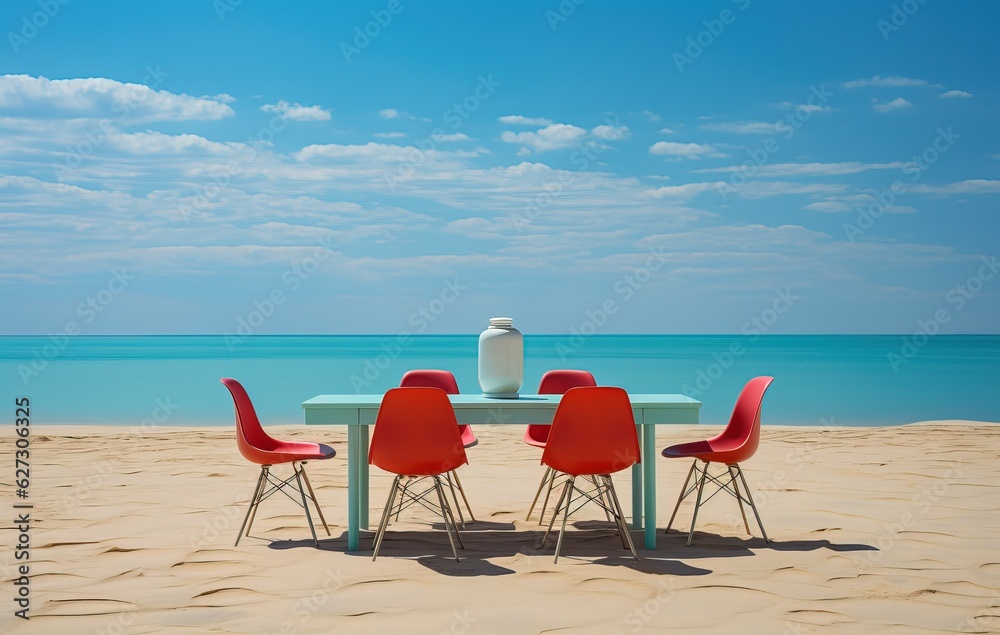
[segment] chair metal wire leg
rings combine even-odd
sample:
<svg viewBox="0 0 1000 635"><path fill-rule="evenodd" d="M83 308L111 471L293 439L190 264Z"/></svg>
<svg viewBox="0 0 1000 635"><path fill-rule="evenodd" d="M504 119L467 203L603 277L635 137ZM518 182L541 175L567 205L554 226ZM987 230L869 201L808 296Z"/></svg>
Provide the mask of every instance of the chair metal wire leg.
<svg viewBox="0 0 1000 635"><path fill-rule="evenodd" d="M525 518L526 521L530 520L530 516L534 509L542 490L545 486L547 482L552 469L551 467L546 467L546 470L540 482L528 512Z"/></svg>
<svg viewBox="0 0 1000 635"><path fill-rule="evenodd" d="M256 514L262 501L268 497L274 490L267 490L271 478L269 470L270 465L262 466L262 472L263 480L260 491L257 496L256 502L249 517L249 522L247 528L247 536L255 519Z"/></svg>
<svg viewBox="0 0 1000 635"><path fill-rule="evenodd" d="M457 470L453 470L451 473L454 477L458 492L461 494L467 510L470 516L470 521L476 522L476 520L470 506L465 492L458 475ZM464 519L463 521L463 529L464 527ZM458 504L456 500L456 507ZM459 509L460 513L461 509Z"/></svg>
<svg viewBox="0 0 1000 635"><path fill-rule="evenodd" d="M392 510L392 506L395 499L401 476L397 475L394 479L374 540L373 547L373 555L372 560L374 561L377 557L378 552L387 527Z"/></svg>
<svg viewBox="0 0 1000 635"><path fill-rule="evenodd" d="M564 490L570 494L567 499L561 529L557 541L556 549L554 557L554 564L558 563L558 559L561 549L562 542L565 534L568 517L571 504L572 495L572 491L576 477L570 476L567 486ZM553 515L553 520L558 512L558 506L557 511Z"/></svg>
<svg viewBox="0 0 1000 635"><path fill-rule="evenodd" d="M458 508L459 518L464 530L465 526L464 516L460 507L456 493L456 489L454 484L451 478L451 472L445 474L445 477L451 492L456 507Z"/></svg>
<svg viewBox="0 0 1000 635"><path fill-rule="evenodd" d="M553 514L547 529L543 536L540 548L544 548L547 541L548 536L551 531L556 518L562 506L564 500L567 496L567 492L571 490L572 485L571 480L567 480L564 485L555 510ZM569 500L566 501L567 509L570 503Z"/></svg>
<svg viewBox="0 0 1000 635"><path fill-rule="evenodd" d="M627 546L636 560L640 560L636 551L630 534L614 487L610 475L603 477L606 479L608 487L608 493L614 505L614 509L620 533L628 543Z"/></svg>
<svg viewBox="0 0 1000 635"><path fill-rule="evenodd" d="M702 468L701 475L696 502L696 504L686 545L690 547L695 529L696 521L701 502L704 486L707 479L709 463L706 462Z"/></svg>
<svg viewBox="0 0 1000 635"><path fill-rule="evenodd" d="M296 480L307 520L314 542L314 546L318 548L319 544L318 539L309 509L308 502L305 489L302 482L300 468L294 461L292 464Z"/></svg>
<svg viewBox="0 0 1000 635"><path fill-rule="evenodd" d="M395 517L395 521L398 522L400 513L401 513L407 490L412 480L408 478L404 484L400 492L400 503L396 510Z"/></svg>
<svg viewBox="0 0 1000 635"><path fill-rule="evenodd" d="M627 529L623 529L624 524L624 519L615 506L609 493L601 499L603 505L603 498L607 498L608 502L609 508L614 516L614 520L623 548L628 549L629 545L625 536ZM600 475L605 482L604 486L606 490L614 484L610 479L610 475Z"/></svg>
<svg viewBox="0 0 1000 635"><path fill-rule="evenodd" d="M435 489L437 493L447 534L456 562L460 561L454 539L452 535L451 525L448 518L449 512L448 505L445 498L442 485L438 476L434 476ZM457 526L454 531L458 533ZM450 522L454 522L453 516Z"/></svg>
<svg viewBox="0 0 1000 635"><path fill-rule="evenodd" d="M258 479L256 487L239 533L234 546L238 546L240 541L244 534L244 530L248 533L250 529L247 523L250 519L252 511L254 512L259 501L258 499L262 490L266 476L265 473L268 466L262 466Z"/></svg>
<svg viewBox="0 0 1000 635"><path fill-rule="evenodd" d="M683 486L678 497L676 504L665 531L666 534L672 525L680 505L683 500L689 493L687 488L698 461L696 458L690 468Z"/></svg>
<svg viewBox="0 0 1000 635"><path fill-rule="evenodd" d="M599 504L604 511L606 519L609 523L611 520L611 516L609 512L611 505L610 501L606 496L606 489L599 484L598 479L603 478L599 475L591 475L586 477L594 486L599 497Z"/></svg>
<svg viewBox="0 0 1000 635"><path fill-rule="evenodd" d="M304 468L306 462L300 463L300 469L301 473L309 492L310 497L319 515L328 536L332 535L325 520L322 510L312 488L306 472Z"/></svg>
<svg viewBox="0 0 1000 635"><path fill-rule="evenodd" d="M542 525L544 521L544 515L554 484L555 479L558 475L554 469L550 473L548 486L539 517L538 525Z"/></svg>
<svg viewBox="0 0 1000 635"><path fill-rule="evenodd" d="M750 505L755 516L759 527L760 527L765 543L770 542L764 529L756 506L747 484L741 468L736 464L735 469L743 484L744 490L747 494L747 501Z"/></svg>
<svg viewBox="0 0 1000 635"><path fill-rule="evenodd" d="M736 473L737 467L733 465L728 465L727 467L730 475L731 481L741 513L747 534L752 535L750 531L743 504L743 499L738 485ZM748 493L747 492L749 498L749 491Z"/></svg>

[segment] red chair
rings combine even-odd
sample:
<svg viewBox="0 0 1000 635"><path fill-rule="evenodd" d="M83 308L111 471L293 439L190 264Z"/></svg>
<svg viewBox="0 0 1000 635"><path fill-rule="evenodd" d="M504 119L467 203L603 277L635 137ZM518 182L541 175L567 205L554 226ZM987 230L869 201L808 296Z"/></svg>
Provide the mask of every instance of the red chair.
<svg viewBox="0 0 1000 635"><path fill-rule="evenodd" d="M319 546L318 540L309 509L307 499L313 501L328 536L330 532L305 471L306 462L312 460L325 460L335 456L335 450L327 445L307 442L283 441L272 438L262 428L248 394L239 382L231 378L222 378L221 382L228 388L234 400L236 420L237 442L240 453L249 461L261 465L261 470L252 499L235 544L237 547L243 535L248 535L260 503L279 490L304 509L315 546ZM270 473L270 468L275 464L292 463L293 475L280 481ZM298 492L301 501L292 496L285 488Z"/></svg>
<svg viewBox="0 0 1000 635"><path fill-rule="evenodd" d="M619 387L575 387L566 391L557 408L542 457L541 462L556 471L568 475L555 511L542 540L543 548L558 513L563 512L562 526L557 543L554 562L557 562L571 506L578 502L577 510L588 502L595 502L614 518L623 546L631 550L633 556L638 560L614 487L611 474L628 468L640 461L640 451L632 409L627 393ZM597 491L585 491L576 487L575 482L579 476L589 476L597 486Z"/></svg>
<svg viewBox="0 0 1000 635"><path fill-rule="evenodd" d="M571 388L583 386L596 386L597 382L590 372L582 370L550 370L543 375L538 388L537 394L563 394ZM555 482L556 474L552 469L547 467L537 490L525 520L529 520L542 490L548 484L546 494L540 514L538 524L542 524L548 501ZM535 447L545 448L551 426L542 424L529 424L525 429L524 442Z"/></svg>
<svg viewBox="0 0 1000 635"><path fill-rule="evenodd" d="M693 462L679 496L666 530L670 529L681 502L697 488L696 504L686 545L691 546L699 507L721 490L737 498L747 533L751 534L743 506L744 502L749 504L754 513L765 542L769 542L748 486L739 464L751 458L758 448L760 435L760 416L763 396L774 377L762 376L750 380L741 391L728 424L722 432L711 439L670 446L662 451L663 456L669 458L694 458ZM713 462L725 464L728 470L724 475L714 476L708 473L708 467ZM703 492L706 481L711 481L718 489L703 501ZM737 479L744 487L741 493ZM687 486L695 474L695 482ZM699 461L704 464L699 469Z"/></svg>
<svg viewBox="0 0 1000 635"><path fill-rule="evenodd" d="M432 387L442 389L448 394L460 394L459 387L453 374L446 370L423 369L407 371L401 379L400 387ZM472 522L476 520L469 504L466 494L456 471L452 471L445 476L459 514L459 520L464 529L465 522L463 513L455 492L456 488L461 495ZM472 430L471 426L459 424L459 429L464 447L469 448L478 444L478 440Z"/></svg>
<svg viewBox="0 0 1000 635"><path fill-rule="evenodd" d="M464 548L453 514L445 496L440 476L468 462L452 406L444 390L431 387L401 387L391 389L384 395L378 413L370 446L369 463L396 475L373 543L373 561L376 558L387 527L397 493L400 497L399 509L414 503L428 506L424 500L431 491L437 492L438 503L455 559L459 560L452 532L452 528ZM433 479L433 486L419 493L407 485L412 481L428 477Z"/></svg>

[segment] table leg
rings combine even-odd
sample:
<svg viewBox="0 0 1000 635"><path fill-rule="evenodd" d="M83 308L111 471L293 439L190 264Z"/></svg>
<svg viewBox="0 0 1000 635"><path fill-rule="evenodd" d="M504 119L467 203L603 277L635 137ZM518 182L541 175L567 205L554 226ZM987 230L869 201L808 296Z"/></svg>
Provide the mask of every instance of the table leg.
<svg viewBox="0 0 1000 635"><path fill-rule="evenodd" d="M642 466L644 485L644 515L645 549L650 550L656 549L656 529L657 525L656 516L656 470L655 425L644 425L642 440L643 444L642 451Z"/></svg>
<svg viewBox="0 0 1000 635"><path fill-rule="evenodd" d="M361 477L361 464L367 462L360 460L361 447L361 425L348 425L348 551L356 551L359 547L360 495Z"/></svg>
<svg viewBox="0 0 1000 635"><path fill-rule="evenodd" d="M642 529L643 525L643 484L642 465L639 463L633 465L631 469L632 475L632 529L637 530ZM644 426L637 426L637 433L640 439L642 438Z"/></svg>
<svg viewBox="0 0 1000 635"><path fill-rule="evenodd" d="M368 460L369 438L369 426L361 426L359 437L360 441L360 448L359 452L361 468L360 473L359 496L359 524L361 529L369 530L369 511L370 507L369 502L369 465Z"/></svg>

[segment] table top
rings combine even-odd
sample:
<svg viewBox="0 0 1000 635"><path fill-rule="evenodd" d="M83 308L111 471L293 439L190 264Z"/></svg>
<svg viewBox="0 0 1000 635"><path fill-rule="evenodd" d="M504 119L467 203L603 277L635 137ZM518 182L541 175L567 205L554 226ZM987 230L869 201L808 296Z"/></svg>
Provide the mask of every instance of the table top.
<svg viewBox="0 0 1000 635"><path fill-rule="evenodd" d="M562 395L521 394L518 398L499 398L487 397L481 394L455 394L449 396L461 423L498 424L549 423ZM383 394L330 394L316 396L302 403L302 407L305 411L307 424L366 425L373 423ZM682 394L628 394L638 423L697 423L697 411L701 406L701 402Z"/></svg>

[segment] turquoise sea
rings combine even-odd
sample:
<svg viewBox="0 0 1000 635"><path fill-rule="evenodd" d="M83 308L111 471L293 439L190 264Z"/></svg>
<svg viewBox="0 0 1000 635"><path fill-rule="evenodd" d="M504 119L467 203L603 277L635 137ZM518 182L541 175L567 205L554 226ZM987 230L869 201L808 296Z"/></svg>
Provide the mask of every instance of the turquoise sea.
<svg viewBox="0 0 1000 635"><path fill-rule="evenodd" d="M129 425L233 425L232 402L219 377L234 376L246 386L265 424L303 423L300 402L322 393L381 392L395 385L406 369L442 368L454 371L463 392L477 392L477 335L252 336L236 341L220 336L197 336L154 336L0 337L0 371L3 375L4 402L13 418L15 398L30 397L33 424L74 423ZM543 371L556 368L590 369L601 384L621 386L632 392L685 393L703 401L702 423L725 423L742 384L753 376L768 374L776 378L764 402L763 424L802 425L863 425L900 424L933 419L1000 421L1000 336L797 335L739 336L613 335L579 336L525 335L525 393L533 392Z"/></svg>

